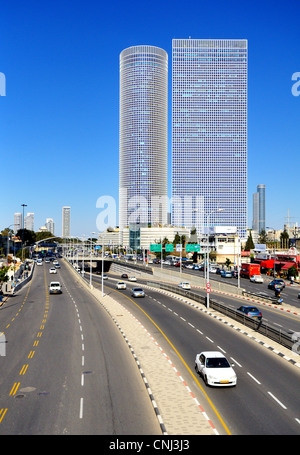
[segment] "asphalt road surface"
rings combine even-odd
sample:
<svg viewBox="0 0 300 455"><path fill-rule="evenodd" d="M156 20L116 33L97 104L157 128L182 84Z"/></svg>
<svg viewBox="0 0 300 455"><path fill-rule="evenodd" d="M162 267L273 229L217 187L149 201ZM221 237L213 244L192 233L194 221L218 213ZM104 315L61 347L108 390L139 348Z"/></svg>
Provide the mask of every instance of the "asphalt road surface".
<svg viewBox="0 0 300 455"><path fill-rule="evenodd" d="M131 435L161 435L161 430L145 387L132 355L117 328L107 313L73 275L65 264L61 260L61 266L56 275L49 274L50 263L35 267L32 281L14 296L9 299L0 309L0 326L2 354L0 358L1 371L0 382L0 435L60 435L64 434ZM62 295L48 295L48 282L57 280L62 283L63 291Z"/></svg>

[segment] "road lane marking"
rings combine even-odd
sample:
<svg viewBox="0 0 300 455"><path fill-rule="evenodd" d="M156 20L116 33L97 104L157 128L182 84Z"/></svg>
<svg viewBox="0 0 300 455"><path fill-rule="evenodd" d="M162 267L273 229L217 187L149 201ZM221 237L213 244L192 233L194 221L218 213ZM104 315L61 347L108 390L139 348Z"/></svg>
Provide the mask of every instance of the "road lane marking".
<svg viewBox="0 0 300 455"><path fill-rule="evenodd" d="M28 364L24 364L19 374L20 375L25 375L26 372L29 365Z"/></svg>
<svg viewBox="0 0 300 455"><path fill-rule="evenodd" d="M268 391L268 394L280 405L283 409L287 409L287 407L276 398L272 393Z"/></svg>
<svg viewBox="0 0 300 455"><path fill-rule="evenodd" d="M12 396L10 395L15 395L15 394L17 391L20 385L20 382L16 383L15 382L11 390L9 395Z"/></svg>
<svg viewBox="0 0 300 455"><path fill-rule="evenodd" d="M0 423L1 423L7 411L7 408L4 409L3 407L0 411Z"/></svg>
<svg viewBox="0 0 300 455"><path fill-rule="evenodd" d="M254 381L260 385L261 383L252 375L248 372L247 373Z"/></svg>

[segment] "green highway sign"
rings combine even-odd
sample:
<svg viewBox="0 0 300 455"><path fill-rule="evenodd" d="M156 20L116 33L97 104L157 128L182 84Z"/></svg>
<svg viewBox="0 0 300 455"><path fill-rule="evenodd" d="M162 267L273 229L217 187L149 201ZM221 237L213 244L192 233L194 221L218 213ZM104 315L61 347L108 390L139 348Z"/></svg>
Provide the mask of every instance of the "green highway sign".
<svg viewBox="0 0 300 455"><path fill-rule="evenodd" d="M165 251L168 252L173 252L174 248L173 244L166 244L165 247Z"/></svg>
<svg viewBox="0 0 300 455"><path fill-rule="evenodd" d="M200 244L186 244L186 252L200 252Z"/></svg>
<svg viewBox="0 0 300 455"><path fill-rule="evenodd" d="M150 252L160 252L162 251L162 247L161 244L150 244Z"/></svg>

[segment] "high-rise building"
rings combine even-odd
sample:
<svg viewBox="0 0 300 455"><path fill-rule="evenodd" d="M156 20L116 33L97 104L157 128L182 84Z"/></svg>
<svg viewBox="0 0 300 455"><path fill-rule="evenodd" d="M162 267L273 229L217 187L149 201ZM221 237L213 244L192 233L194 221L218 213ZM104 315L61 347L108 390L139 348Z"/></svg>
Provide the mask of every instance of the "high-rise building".
<svg viewBox="0 0 300 455"><path fill-rule="evenodd" d="M264 184L260 184L258 185L257 186L257 192L253 194L253 213L252 228L259 233L266 228L265 223L265 186Z"/></svg>
<svg viewBox="0 0 300 455"><path fill-rule="evenodd" d="M195 39L174 39L172 49L172 165L172 223L179 226L196 227L198 231L204 232L206 225L235 226L242 237L246 237L247 221L247 40Z"/></svg>
<svg viewBox="0 0 300 455"><path fill-rule="evenodd" d="M54 236L55 230L55 224L52 218L47 218L46 221L45 226L48 232L51 232Z"/></svg>
<svg viewBox="0 0 300 455"><path fill-rule="evenodd" d="M63 206L62 209L62 237L70 237L70 210L71 210L70 206Z"/></svg>
<svg viewBox="0 0 300 455"><path fill-rule="evenodd" d="M27 216L24 217L24 229L31 230L29 231L34 231L34 213L27 212Z"/></svg>
<svg viewBox="0 0 300 455"><path fill-rule="evenodd" d="M119 167L119 225L121 230L126 226L140 224L152 225L156 223L167 224L167 120L168 100L167 96L168 72L168 56L164 50L153 46L141 45L131 47L122 51L120 55L120 96Z"/></svg>
<svg viewBox="0 0 300 455"><path fill-rule="evenodd" d="M22 223L22 213L14 213L14 231L15 233L23 228Z"/></svg>

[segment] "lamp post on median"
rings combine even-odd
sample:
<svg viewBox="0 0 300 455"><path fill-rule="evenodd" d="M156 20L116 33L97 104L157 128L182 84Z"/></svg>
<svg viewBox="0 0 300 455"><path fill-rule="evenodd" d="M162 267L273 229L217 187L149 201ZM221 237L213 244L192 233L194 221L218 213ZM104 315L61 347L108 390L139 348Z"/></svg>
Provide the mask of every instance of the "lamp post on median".
<svg viewBox="0 0 300 455"><path fill-rule="evenodd" d="M275 266L275 257L276 253L275 248L275 229L271 227L266 227L266 229L272 229L274 234L274 256L273 271L273 279L275 279L275 271L276 273Z"/></svg>
<svg viewBox="0 0 300 455"><path fill-rule="evenodd" d="M207 215L207 230L208 228L207 234L207 238L208 242L207 243L208 247L207 256L207 265L206 282L207 300L207 308L209 308L209 295L210 291L209 274L209 224L210 216L215 213L220 212L225 210L221 208L218 208Z"/></svg>

